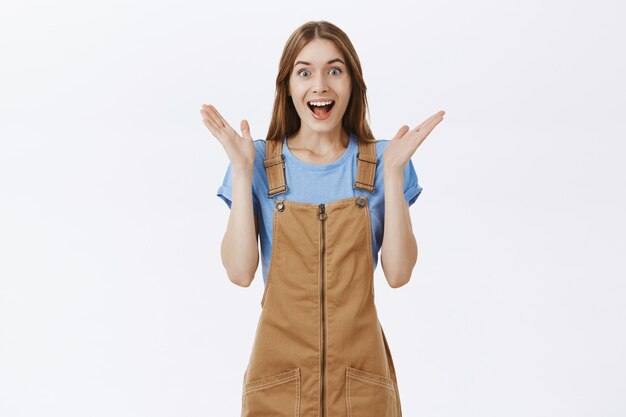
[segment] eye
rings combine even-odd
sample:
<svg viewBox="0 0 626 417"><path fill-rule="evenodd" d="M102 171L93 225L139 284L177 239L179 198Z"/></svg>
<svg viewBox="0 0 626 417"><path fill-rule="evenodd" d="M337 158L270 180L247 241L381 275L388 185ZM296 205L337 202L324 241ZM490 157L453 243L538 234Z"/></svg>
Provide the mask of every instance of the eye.
<svg viewBox="0 0 626 417"><path fill-rule="evenodd" d="M334 75L338 75L342 73L342 71L341 69L337 67L334 67L328 72L332 71L336 71L338 72ZM297 73L300 77L303 77L302 73L309 73L309 71L305 69L301 70Z"/></svg>

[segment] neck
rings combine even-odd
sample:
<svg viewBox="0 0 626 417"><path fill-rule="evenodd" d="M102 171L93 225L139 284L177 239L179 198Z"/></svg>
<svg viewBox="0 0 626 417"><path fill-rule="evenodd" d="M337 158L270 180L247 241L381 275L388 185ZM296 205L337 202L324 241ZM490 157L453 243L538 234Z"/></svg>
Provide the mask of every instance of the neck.
<svg viewBox="0 0 626 417"><path fill-rule="evenodd" d="M294 147L307 149L313 151L318 154L324 154L339 150L346 149L349 144L349 134L339 125L330 132L319 132L313 131L302 125L296 133L287 139L290 145Z"/></svg>

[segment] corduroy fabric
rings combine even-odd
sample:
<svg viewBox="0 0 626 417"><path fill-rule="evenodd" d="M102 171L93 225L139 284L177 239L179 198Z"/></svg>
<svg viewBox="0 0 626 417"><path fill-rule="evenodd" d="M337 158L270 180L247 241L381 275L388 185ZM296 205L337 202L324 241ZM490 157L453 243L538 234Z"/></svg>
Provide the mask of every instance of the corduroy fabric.
<svg viewBox="0 0 626 417"><path fill-rule="evenodd" d="M248 365L244 377L242 395L242 417L402 417L400 399L392 356L376 311L374 299L374 275L369 205L366 195L336 200L323 205L276 199L273 216L272 252L267 280L261 302L262 308ZM358 182L354 186L373 188L376 158L373 144L359 142ZM286 185L280 172L282 149L282 141L266 141L269 190L277 190Z"/></svg>

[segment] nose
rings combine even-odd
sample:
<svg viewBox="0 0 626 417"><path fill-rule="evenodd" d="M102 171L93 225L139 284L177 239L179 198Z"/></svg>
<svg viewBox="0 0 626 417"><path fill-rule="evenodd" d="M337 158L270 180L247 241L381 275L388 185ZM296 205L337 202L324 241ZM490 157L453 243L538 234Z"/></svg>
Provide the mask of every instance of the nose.
<svg viewBox="0 0 626 417"><path fill-rule="evenodd" d="M318 93L323 92L327 92L328 90L327 82L325 77L323 73L318 73L318 74L315 78L313 92Z"/></svg>

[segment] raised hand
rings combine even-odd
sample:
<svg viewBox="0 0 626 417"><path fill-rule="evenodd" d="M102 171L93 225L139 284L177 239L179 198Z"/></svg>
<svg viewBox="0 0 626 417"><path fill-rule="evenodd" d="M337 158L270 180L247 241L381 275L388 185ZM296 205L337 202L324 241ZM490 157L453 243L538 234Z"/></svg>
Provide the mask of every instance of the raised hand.
<svg viewBox="0 0 626 417"><path fill-rule="evenodd" d="M200 112L203 118L203 122L211 132L223 146L228 156L233 167L252 167L254 164L255 154L255 150L252 137L250 133L250 128L247 120L241 120L241 126L242 137L230 126L217 110L214 106L203 104Z"/></svg>
<svg viewBox="0 0 626 417"><path fill-rule="evenodd" d="M438 123L443 120L443 116L446 111L441 110L428 118L414 129L410 130L407 125L403 125L399 130L394 138L390 140L383 153L383 163L386 170L397 170L402 171L404 167L414 153L421 144Z"/></svg>

